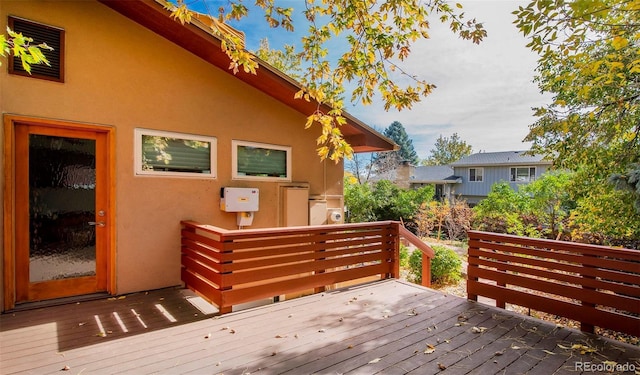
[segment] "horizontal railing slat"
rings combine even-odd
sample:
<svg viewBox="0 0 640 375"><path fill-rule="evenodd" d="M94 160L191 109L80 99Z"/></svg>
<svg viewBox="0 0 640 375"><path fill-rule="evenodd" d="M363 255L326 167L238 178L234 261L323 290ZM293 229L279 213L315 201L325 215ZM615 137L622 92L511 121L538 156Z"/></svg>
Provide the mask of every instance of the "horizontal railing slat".
<svg viewBox="0 0 640 375"><path fill-rule="evenodd" d="M359 263L365 263L377 261L379 262L381 257L379 253L370 253L333 259L329 260L313 261L283 265L263 269L225 274L222 277L224 281L225 285L240 285L245 283L256 282L266 279L270 279L303 273L323 271L334 268L350 266Z"/></svg>
<svg viewBox="0 0 640 375"><path fill-rule="evenodd" d="M592 267L584 267L583 264L575 264L559 262L552 262L547 259L541 259L524 256L515 257L512 255L484 249L470 248L468 254L473 257L481 257L487 261L491 259L509 263L517 263L550 270L557 270L562 272L547 275L547 277L565 281L572 282L573 279L569 279L566 273L571 273L586 276L606 278L607 281L614 282L625 283L637 286L636 290L640 292L640 274L632 274ZM620 284L606 283L613 288L612 291L617 291L618 285L621 287L620 292L629 293L635 289L624 288L624 285ZM586 281L593 279L583 278ZM552 256L555 254L551 253L547 256ZM525 269L521 272L527 272ZM598 287L593 285L588 285L591 286Z"/></svg>
<svg viewBox="0 0 640 375"><path fill-rule="evenodd" d="M600 268L605 268L630 272L637 272L639 266L629 262L630 258L611 258L607 259L602 257L585 256L577 252L569 253L556 251L526 248L517 246L470 240L469 245L470 248L486 248L499 251L527 255L547 259L550 263L554 263L550 260L558 260L575 263L581 263L585 265L589 265ZM587 255L594 255L590 253Z"/></svg>
<svg viewBox="0 0 640 375"><path fill-rule="evenodd" d="M222 296L221 291L219 287L206 280L202 277L196 274L185 268L182 268L181 273L181 278L184 283L194 290L197 290L200 294L204 296L210 301L218 306L221 306L222 300Z"/></svg>
<svg viewBox="0 0 640 375"><path fill-rule="evenodd" d="M636 297L640 297L640 287L637 285L627 285L594 278L585 278L578 274L571 274L554 272L550 269L545 269L526 267L521 266L511 263L491 261L486 259L477 259L475 261L478 265L517 273L521 275L529 275L572 284L582 286L609 291L617 293L621 293ZM590 270L590 268L581 268L585 270Z"/></svg>
<svg viewBox="0 0 640 375"><path fill-rule="evenodd" d="M470 278L480 278L525 288L589 303L604 305L628 311L634 313L640 313L640 305L634 303L633 298L608 293L600 292L596 290L586 289L579 287L550 282L545 280L532 278L484 268L474 267L470 269L468 274Z"/></svg>
<svg viewBox="0 0 640 375"><path fill-rule="evenodd" d="M222 265L222 272L228 272L241 271L261 267L274 266L285 263L299 262L313 260L319 260L325 258L342 257L359 253L380 252L380 246L369 246L366 247L350 249L325 251L309 251L302 248L302 252L290 255L258 258L253 260L231 263L226 263Z"/></svg>
<svg viewBox="0 0 640 375"><path fill-rule="evenodd" d="M595 309L570 303L563 301L512 289L471 280L468 280L468 288L472 289L480 295L490 298L498 300L498 299L507 300L514 304L532 309L549 313L598 326L604 327L636 336L640 336L640 327L637 318L613 312ZM539 308L544 305L544 309Z"/></svg>
<svg viewBox="0 0 640 375"><path fill-rule="evenodd" d="M337 242L331 241L305 242L301 242L293 246L289 245L285 246L265 248L260 248L258 243L256 248L249 248L242 250L237 250L225 255L225 261L235 261L259 258L267 256L282 255L311 251L317 251L322 250L327 251L331 251L335 249L354 248L361 246L366 246L380 248L383 241L379 238L371 238L367 239L357 239L347 242L343 241Z"/></svg>
<svg viewBox="0 0 640 375"><path fill-rule="evenodd" d="M228 305L234 305L252 301L258 299L271 297L275 294L284 294L338 283L376 275L383 274L390 272L390 268L388 264L378 264L376 265L366 266L351 270L345 270L305 276L245 288L226 290L222 291L223 300L223 304Z"/></svg>
<svg viewBox="0 0 640 375"><path fill-rule="evenodd" d="M542 239L537 239L469 230L468 275L467 291L470 299L477 300L478 296L494 298L498 306L505 307L506 302L580 321L582 329L592 331L594 326L617 330L621 332L637 335L640 330L640 279L640 252L627 249L617 249L600 246ZM567 298L571 301L559 301Z"/></svg>

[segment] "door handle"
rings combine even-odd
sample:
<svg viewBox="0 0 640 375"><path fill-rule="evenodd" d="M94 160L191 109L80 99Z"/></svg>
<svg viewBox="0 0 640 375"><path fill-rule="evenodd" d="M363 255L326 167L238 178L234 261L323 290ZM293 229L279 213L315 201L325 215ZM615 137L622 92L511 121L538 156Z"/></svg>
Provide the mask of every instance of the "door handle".
<svg viewBox="0 0 640 375"><path fill-rule="evenodd" d="M88 222L88 225L92 226L96 226L103 227L105 226L105 222L104 221L100 221L98 222Z"/></svg>

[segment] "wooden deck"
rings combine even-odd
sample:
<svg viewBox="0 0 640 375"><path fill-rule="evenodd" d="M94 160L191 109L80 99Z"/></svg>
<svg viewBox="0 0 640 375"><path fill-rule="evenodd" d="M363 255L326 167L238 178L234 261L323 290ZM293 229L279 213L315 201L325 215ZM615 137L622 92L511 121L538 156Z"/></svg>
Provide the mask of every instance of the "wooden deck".
<svg viewBox="0 0 640 375"><path fill-rule="evenodd" d="M604 366L605 361L617 362L622 375L631 365L640 370L640 348L572 330L457 297L444 295L434 290L396 280L386 280L351 288L337 290L220 316L206 315L188 302L198 300L182 289L168 289L110 299L11 313L0 316L0 373L71 374L157 373L170 374L246 374L250 373L277 374L375 374L579 374L587 366ZM583 373L603 373L588 370Z"/></svg>

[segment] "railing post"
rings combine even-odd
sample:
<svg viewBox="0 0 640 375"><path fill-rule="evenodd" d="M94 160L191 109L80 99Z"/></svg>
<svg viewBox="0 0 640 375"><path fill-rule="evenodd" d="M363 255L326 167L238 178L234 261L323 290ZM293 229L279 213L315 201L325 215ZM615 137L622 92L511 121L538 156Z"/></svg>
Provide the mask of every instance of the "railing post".
<svg viewBox="0 0 640 375"><path fill-rule="evenodd" d="M431 280L431 258L429 258L423 251L422 253L422 276L421 285L426 287L430 287L431 285L430 278ZM418 251L422 251L423 250L416 250Z"/></svg>
<svg viewBox="0 0 640 375"><path fill-rule="evenodd" d="M230 291L232 288L232 286L227 285L225 276L232 274L232 271L228 271L226 272L221 272L220 279L221 279L220 292L219 290L221 304L219 307L219 311L220 315L232 312L233 306L229 304L227 304L225 296L225 291ZM222 246L221 253L221 258L223 259L225 254L232 253L234 250L227 250L226 245L229 241L225 238L224 234L220 234L220 242ZM221 266L227 265L232 263L232 261L228 260L221 261ZM233 240L230 241L233 242Z"/></svg>
<svg viewBox="0 0 640 375"><path fill-rule="evenodd" d="M181 233L181 250L180 248L181 254L181 280L183 283L185 288L187 288L191 289L191 288L187 283L187 281L183 278L182 273L186 267L182 262L183 262L183 247L185 246L183 242L184 238ZM185 224L181 224L181 231L185 231L193 233L197 232L195 231L197 230L193 227L187 226Z"/></svg>
<svg viewBox="0 0 640 375"><path fill-rule="evenodd" d="M584 332L593 333L596 331L594 325L580 321L580 330ZM581 300L581 306L589 308L595 310L596 306L595 304L586 302ZM595 279L595 277L583 274L580 275L582 279ZM588 290L594 290L594 288L588 287L582 283L581 288ZM582 267L587 268L595 268L594 266L582 263ZM595 258L597 256L586 254L582 254L583 257L591 257Z"/></svg>
<svg viewBox="0 0 640 375"><path fill-rule="evenodd" d="M321 286L314 288L314 293L321 293L326 291L328 286L324 285L326 286ZM316 259L316 262L323 262L327 259L323 257ZM325 270L318 270L320 271L315 271L315 274L320 274L325 273ZM319 253L325 253L327 249L321 249L316 251ZM325 236L329 233L326 232L323 232L318 234ZM318 243L322 244L326 243L326 241L319 241Z"/></svg>
<svg viewBox="0 0 640 375"><path fill-rule="evenodd" d="M391 245L393 253L392 264L392 274L387 277L398 279L400 278L400 224L401 223L397 222L392 224L392 237L391 235L392 240Z"/></svg>
<svg viewBox="0 0 640 375"><path fill-rule="evenodd" d="M472 287L470 282L478 282L479 278L476 276L470 276L478 274L474 271L479 268L478 263L479 257L475 251L479 251L479 246L475 245L477 242L472 233L468 233L469 242L468 249L467 281L467 299L474 301L478 301L478 295Z"/></svg>

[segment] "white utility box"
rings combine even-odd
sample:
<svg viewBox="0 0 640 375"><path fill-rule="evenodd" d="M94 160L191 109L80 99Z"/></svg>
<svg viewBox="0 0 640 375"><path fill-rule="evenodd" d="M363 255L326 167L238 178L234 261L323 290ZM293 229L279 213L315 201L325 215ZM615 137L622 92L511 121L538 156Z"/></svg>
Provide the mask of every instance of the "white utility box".
<svg viewBox="0 0 640 375"><path fill-rule="evenodd" d="M259 210L259 190L256 188L243 188L225 187L221 189L220 210L227 212L255 212Z"/></svg>

